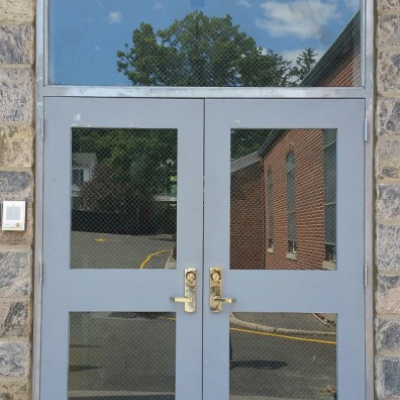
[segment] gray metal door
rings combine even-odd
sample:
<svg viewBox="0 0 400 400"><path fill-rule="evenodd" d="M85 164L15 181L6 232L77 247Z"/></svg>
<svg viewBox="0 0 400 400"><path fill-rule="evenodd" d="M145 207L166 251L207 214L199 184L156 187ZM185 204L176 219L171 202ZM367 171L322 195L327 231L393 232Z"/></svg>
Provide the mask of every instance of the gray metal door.
<svg viewBox="0 0 400 400"><path fill-rule="evenodd" d="M350 400L365 398L365 383L363 183L363 124L365 109L364 100L197 100L48 98L45 103L46 126L45 151L43 318L41 369L41 399L81 399L85 397L111 399L225 400L328 399Z"/></svg>
<svg viewBox="0 0 400 400"><path fill-rule="evenodd" d="M197 292L198 311L186 314L184 305L170 301L170 297L183 297L184 267L196 267L198 281L202 277L203 203L203 100L157 100L48 98L45 104L46 126L44 178L45 182L44 259L41 376L41 396L42 400L90 397L121 398L201 399L202 349L201 291ZM179 188L176 194L176 176L179 176Z"/></svg>
<svg viewBox="0 0 400 400"><path fill-rule="evenodd" d="M365 398L364 257L363 211L364 154L363 123L365 110L363 100L206 100L205 158L204 331L204 400L233 399L332 399L349 400ZM215 299L213 313L206 301L218 291L218 281L222 281L221 299ZM234 298L236 303L228 304Z"/></svg>

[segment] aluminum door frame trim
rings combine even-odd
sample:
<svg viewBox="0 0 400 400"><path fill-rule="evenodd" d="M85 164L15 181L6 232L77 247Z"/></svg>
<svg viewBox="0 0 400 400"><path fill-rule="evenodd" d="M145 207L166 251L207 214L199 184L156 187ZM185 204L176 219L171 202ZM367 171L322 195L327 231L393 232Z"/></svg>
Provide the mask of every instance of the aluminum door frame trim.
<svg viewBox="0 0 400 400"><path fill-rule="evenodd" d="M118 98L122 97L137 98L192 98L205 99L218 98L237 99L248 98L252 99L285 98L366 98L368 91L364 88L305 88L301 87L291 88L276 87L256 88L211 88L181 87L110 87L93 86L91 87L84 86L46 86L42 88L44 97L114 97Z"/></svg>
<svg viewBox="0 0 400 400"><path fill-rule="evenodd" d="M235 92L226 88L226 96L238 96L243 92L245 96L280 98L315 98L319 97L334 98L366 98L366 131L368 139L365 146L365 219L364 223L365 235L365 261L368 266L368 284L365 293L366 335L366 400L374 400L374 313L374 295L373 291L374 283L374 205L373 201L374 185L374 120L375 100L374 77L375 72L374 63L374 35L375 27L374 0L361 0L362 25L361 36L364 55L361 59L364 88L311 88L299 90L283 88L267 88L260 93L257 89L252 91L244 89ZM41 273L43 249L43 174L44 156L43 152L44 120L43 100L45 96L61 95L66 96L94 96L96 92L98 96L112 97L121 96L133 97L136 92L131 88L89 88L85 91L78 87L70 87L66 89L46 86L47 66L44 49L48 48L48 0L36 0L36 71L35 168L34 174L35 184L35 217L34 240L33 315L32 368L32 400L40 400L41 324L42 294ZM168 92L170 96L177 95L187 97L191 92L174 89ZM151 89L140 92L140 96L156 97ZM157 97L167 96L167 92L157 91ZM209 90L206 97L211 97L213 90ZM202 88L198 94L203 93Z"/></svg>

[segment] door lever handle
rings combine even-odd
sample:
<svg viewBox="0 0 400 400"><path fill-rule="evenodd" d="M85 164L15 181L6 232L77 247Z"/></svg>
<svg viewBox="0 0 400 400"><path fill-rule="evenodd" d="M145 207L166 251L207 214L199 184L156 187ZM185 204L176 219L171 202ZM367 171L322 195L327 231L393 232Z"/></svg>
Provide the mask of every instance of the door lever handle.
<svg viewBox="0 0 400 400"><path fill-rule="evenodd" d="M222 268L218 267L211 267L210 270L210 312L222 312L222 304L231 304L236 302L236 299L222 297Z"/></svg>
<svg viewBox="0 0 400 400"><path fill-rule="evenodd" d="M177 303L183 303L185 312L192 313L196 311L196 299L197 277L196 268L185 268L185 276L184 278L185 282L184 297L178 297L170 296L170 300Z"/></svg>
<svg viewBox="0 0 400 400"><path fill-rule="evenodd" d="M212 300L219 303L225 303L232 304L236 302L236 299L230 298L225 298L216 296L215 298L214 296Z"/></svg>
<svg viewBox="0 0 400 400"><path fill-rule="evenodd" d="M192 298L184 297L172 297L171 295L170 300L177 303L189 303L193 301Z"/></svg>

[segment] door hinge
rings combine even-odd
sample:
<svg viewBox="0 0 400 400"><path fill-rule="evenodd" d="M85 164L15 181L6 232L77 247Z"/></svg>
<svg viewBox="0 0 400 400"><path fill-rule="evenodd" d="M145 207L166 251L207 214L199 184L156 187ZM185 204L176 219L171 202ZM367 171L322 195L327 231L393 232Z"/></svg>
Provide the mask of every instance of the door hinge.
<svg viewBox="0 0 400 400"><path fill-rule="evenodd" d="M364 122L364 141L367 142L368 140L368 128L369 124L368 123L368 119L366 118Z"/></svg>
<svg viewBox="0 0 400 400"><path fill-rule="evenodd" d="M364 265L364 286L367 287L368 287L368 265L366 262Z"/></svg>
<svg viewBox="0 0 400 400"><path fill-rule="evenodd" d="M36 107L37 114L38 118L38 134L40 134L40 137L43 141L44 137L44 112L43 103L41 102L37 102Z"/></svg>
<svg viewBox="0 0 400 400"><path fill-rule="evenodd" d="M43 116L41 119L41 130L40 135L42 140L44 140L45 128L45 119Z"/></svg>

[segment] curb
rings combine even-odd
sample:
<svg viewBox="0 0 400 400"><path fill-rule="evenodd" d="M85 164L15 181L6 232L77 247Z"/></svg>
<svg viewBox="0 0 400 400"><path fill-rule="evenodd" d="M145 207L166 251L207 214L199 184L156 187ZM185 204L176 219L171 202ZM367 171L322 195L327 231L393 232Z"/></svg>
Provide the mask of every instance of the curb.
<svg viewBox="0 0 400 400"><path fill-rule="evenodd" d="M336 336L336 332L322 331L315 331L294 329L282 328L273 327L245 321L241 320L236 317L231 312L229 319L231 324L239 327L244 328L250 329L261 332L272 333L294 334L301 335L309 335L330 336Z"/></svg>

